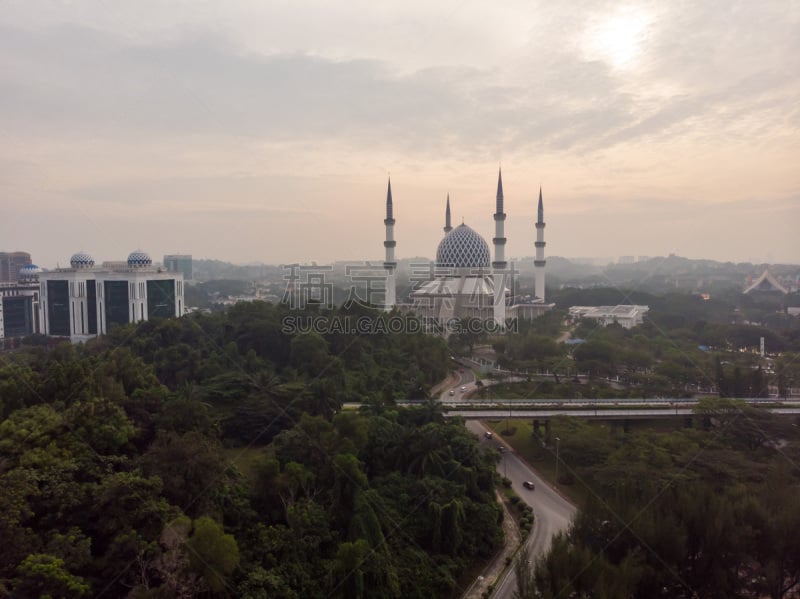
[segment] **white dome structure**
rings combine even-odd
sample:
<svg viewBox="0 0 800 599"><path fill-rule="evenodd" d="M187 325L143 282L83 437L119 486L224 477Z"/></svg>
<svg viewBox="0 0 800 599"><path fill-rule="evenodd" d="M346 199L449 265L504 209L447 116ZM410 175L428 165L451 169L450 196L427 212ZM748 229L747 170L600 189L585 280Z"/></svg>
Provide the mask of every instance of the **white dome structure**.
<svg viewBox="0 0 800 599"><path fill-rule="evenodd" d="M95 262L91 255L87 252L83 251L80 251L72 255L70 259L70 263L71 267L75 269L84 268L90 268L94 266Z"/></svg>
<svg viewBox="0 0 800 599"><path fill-rule="evenodd" d="M35 264L28 264L19 269L18 280L22 282L30 282L38 280L39 275L43 270Z"/></svg>
<svg viewBox="0 0 800 599"><path fill-rule="evenodd" d="M128 266L132 268L136 268L147 267L152 265L152 260L149 254L141 250L135 250L128 255L127 262Z"/></svg>
<svg viewBox="0 0 800 599"><path fill-rule="evenodd" d="M449 232L439 244L436 256L436 265L440 267L469 268L488 268L491 260L489 246L481 236L470 227L462 223L461 225Z"/></svg>

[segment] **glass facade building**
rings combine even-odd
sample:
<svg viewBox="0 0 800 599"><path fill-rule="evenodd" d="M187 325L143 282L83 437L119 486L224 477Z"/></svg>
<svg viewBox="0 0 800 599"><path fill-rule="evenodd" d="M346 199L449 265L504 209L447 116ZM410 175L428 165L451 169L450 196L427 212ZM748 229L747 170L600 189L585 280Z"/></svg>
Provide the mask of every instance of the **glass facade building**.
<svg viewBox="0 0 800 599"><path fill-rule="evenodd" d="M20 337L30 335L35 331L34 326L35 326L33 309L34 298L31 296L2 297L2 307L4 331L4 337Z"/></svg>
<svg viewBox="0 0 800 599"><path fill-rule="evenodd" d="M149 318L167 318L173 316L176 310L175 291L175 286L171 280L151 280L147 282L147 306Z"/></svg>
<svg viewBox="0 0 800 599"><path fill-rule="evenodd" d="M52 336L67 337L74 341L83 341L109 331L111 327L144 321L154 318L178 317L183 314L183 278L181 273L167 272L153 265L149 255L141 250L134 250L125 262L106 262L97 267L93 258L87 252L77 252L70 260L71 267L40 273L39 280L42 294L41 309L41 333Z"/></svg>
<svg viewBox="0 0 800 599"><path fill-rule="evenodd" d="M48 333L55 336L69 336L71 332L70 323L70 318L69 283L65 280L54 280L50 281L46 281L47 310L48 314Z"/></svg>
<svg viewBox="0 0 800 599"><path fill-rule="evenodd" d="M111 325L116 324L122 325L127 324L131 321L128 303L128 282L124 280L108 280L104 282L105 310L105 326L106 330L110 329Z"/></svg>

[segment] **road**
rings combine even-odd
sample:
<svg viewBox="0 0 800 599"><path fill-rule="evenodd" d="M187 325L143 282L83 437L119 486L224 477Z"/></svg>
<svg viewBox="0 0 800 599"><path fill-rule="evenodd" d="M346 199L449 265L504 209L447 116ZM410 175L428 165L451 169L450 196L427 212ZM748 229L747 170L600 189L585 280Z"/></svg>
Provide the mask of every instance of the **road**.
<svg viewBox="0 0 800 599"><path fill-rule="evenodd" d="M466 419L495 419L512 417L528 419L533 418L546 418L560 416L579 417L585 419L597 418L602 419L626 419L686 416L694 416L694 410L690 408L659 408L645 409L621 407L617 409L593 410L568 410L564 409L536 410L525 409L501 410L494 409L474 410L465 410L451 409L446 412L446 416L460 416ZM800 408L766 408L766 411L782 415L800 415Z"/></svg>
<svg viewBox="0 0 800 599"><path fill-rule="evenodd" d="M474 375L471 369L467 367L460 367L455 373L458 377L457 383L453 386L447 389L443 390L440 396L440 401L443 403L462 400L466 394L474 389L476 380Z"/></svg>
<svg viewBox="0 0 800 599"><path fill-rule="evenodd" d="M512 487L522 500L534 509L534 526L527 541L530 557L534 559L548 550L552 538L557 532L567 530L576 508L553 489L540 477L499 438L487 439L485 435L488 429L480 422L471 420L466 422L467 428L479 436L482 444L496 447L502 443L507 448L498 466L498 472L512 481ZM504 579L498 583L492 597L502 599L507 599L511 597L516 585L516 577L512 566ZM527 480L535 483L535 490L526 489L522 483Z"/></svg>

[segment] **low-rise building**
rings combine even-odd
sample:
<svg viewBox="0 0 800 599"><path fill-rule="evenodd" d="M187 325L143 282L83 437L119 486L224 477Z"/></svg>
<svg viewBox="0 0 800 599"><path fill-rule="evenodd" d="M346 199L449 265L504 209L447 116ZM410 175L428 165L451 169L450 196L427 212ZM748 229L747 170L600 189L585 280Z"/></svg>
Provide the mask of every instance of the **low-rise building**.
<svg viewBox="0 0 800 599"><path fill-rule="evenodd" d="M8 338L23 337L40 332L40 290L39 275L42 271L37 265L27 264L20 268L13 278L16 282L10 282L0 283L0 341Z"/></svg>
<svg viewBox="0 0 800 599"><path fill-rule="evenodd" d="M642 323L644 315L649 311L649 307L640 305L617 305L615 306L574 306L569 308L569 313L570 317L576 320L583 319L592 319L604 326L615 323L627 329L632 328Z"/></svg>

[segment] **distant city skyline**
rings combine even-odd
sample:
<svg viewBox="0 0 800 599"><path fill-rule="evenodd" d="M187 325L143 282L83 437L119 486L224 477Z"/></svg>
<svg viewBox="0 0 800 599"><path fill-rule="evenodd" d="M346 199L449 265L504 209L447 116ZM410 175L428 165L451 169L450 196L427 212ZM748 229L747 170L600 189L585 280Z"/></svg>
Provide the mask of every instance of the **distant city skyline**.
<svg viewBox="0 0 800 599"><path fill-rule="evenodd" d="M737 262L800 263L800 108L800 4L775 1L744 3L575 2L564 7L541 1L376 4L360 0L345 3L145 2L115 5L95 0L69 4L35 1L9 4L0 16L1 82L0 173L0 251L26 251L43 268L67 263L72 252L87 250L99 261L120 260L139 247L155 258L179 252L242 264L381 259L386 179L392 175L398 259L433 255L442 234L446 196L450 194L454 225L463 221L490 240L496 173L502 163L506 202L507 257L534 256L537 190L542 186L550 257L680 256Z"/></svg>

